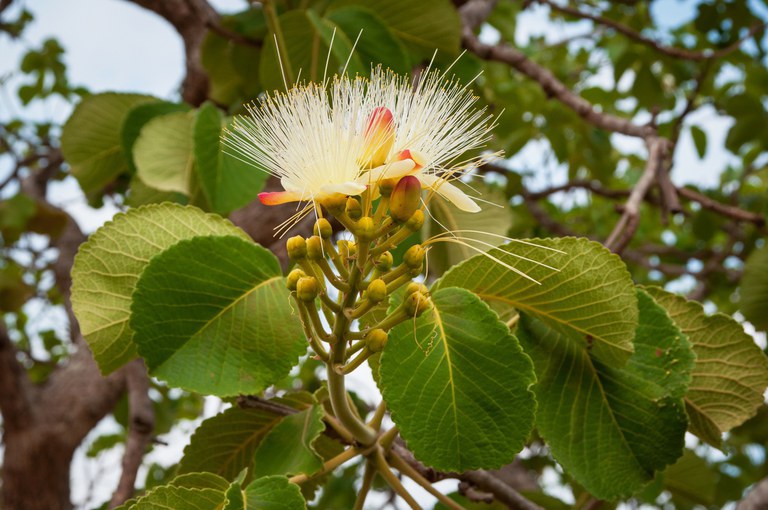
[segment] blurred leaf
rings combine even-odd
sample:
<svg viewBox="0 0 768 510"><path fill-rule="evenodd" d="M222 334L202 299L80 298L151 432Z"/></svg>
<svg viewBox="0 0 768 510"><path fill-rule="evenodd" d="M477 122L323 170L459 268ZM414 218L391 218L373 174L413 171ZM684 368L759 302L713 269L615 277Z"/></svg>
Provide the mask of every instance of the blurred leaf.
<svg viewBox="0 0 768 510"><path fill-rule="evenodd" d="M133 147L133 154L138 176L146 185L161 191L179 192L188 195L192 195L195 175L194 165L193 114L185 112L175 112L152 118L142 127Z"/></svg>
<svg viewBox="0 0 768 510"><path fill-rule="evenodd" d="M753 252L748 259L741 279L740 294L740 308L745 317L749 321L759 330L768 331L768 248L762 248Z"/></svg>
<svg viewBox="0 0 768 510"><path fill-rule="evenodd" d="M713 504L718 475L704 460L689 449L685 449L683 456L674 464L665 470L663 477L664 487L673 495L673 501L680 501L707 506Z"/></svg>
<svg viewBox="0 0 768 510"><path fill-rule="evenodd" d="M273 427L268 432L255 451L253 473L256 478L271 475L293 475L302 474L311 475L321 469L323 465L322 459L313 445L325 429L322 406L314 405L297 413L285 417Z"/></svg>
<svg viewBox="0 0 768 510"><path fill-rule="evenodd" d="M136 171L135 164L133 160L133 148L143 126L155 117L177 112L184 112L189 110L188 105L162 101L143 103L130 109L124 120L121 130L121 139L123 152L132 173Z"/></svg>
<svg viewBox="0 0 768 510"><path fill-rule="evenodd" d="M693 125L690 128L691 135L696 149L700 159L702 159L705 157L707 150L707 136L704 130L697 126Z"/></svg>

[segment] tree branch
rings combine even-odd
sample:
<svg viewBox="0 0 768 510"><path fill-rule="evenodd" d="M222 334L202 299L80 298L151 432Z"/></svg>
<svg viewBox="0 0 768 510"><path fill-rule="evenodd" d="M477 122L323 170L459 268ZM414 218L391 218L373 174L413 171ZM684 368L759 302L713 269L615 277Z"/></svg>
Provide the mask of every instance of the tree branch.
<svg viewBox="0 0 768 510"><path fill-rule="evenodd" d="M678 189L678 193L687 200L699 203L702 207L739 222L743 222L752 223L758 227L765 227L766 223L766 219L764 215L743 210L737 207L726 205L689 188L682 187Z"/></svg>
<svg viewBox="0 0 768 510"><path fill-rule="evenodd" d="M766 23L757 23L753 25L745 36L727 47L716 50L693 51L688 49L664 46L658 42L646 37L623 24L607 18L582 11L576 8L565 5L560 5L550 0L536 0L541 4L548 6L555 11L582 19L586 19L598 24L612 29L639 43L650 47L662 54L675 58L696 61L702 61L721 58L737 50L744 42L765 29Z"/></svg>
<svg viewBox="0 0 768 510"><path fill-rule="evenodd" d="M0 411L3 417L3 426L7 429L19 430L25 428L32 419L32 407L31 407L33 387L26 374L25 370L16 357L17 351L4 325L0 321Z"/></svg>
<svg viewBox="0 0 768 510"><path fill-rule="evenodd" d="M762 510L768 507L768 478L765 478L754 485L750 491L737 505L736 510Z"/></svg>
<svg viewBox="0 0 768 510"><path fill-rule="evenodd" d="M129 427L122 464L122 470L118 485L110 502L109 508L114 508L122 504L133 496L134 492L137 473L147 449L151 441L155 420L153 403L148 394L150 383L145 366L140 358L129 363L125 369L129 408Z"/></svg>

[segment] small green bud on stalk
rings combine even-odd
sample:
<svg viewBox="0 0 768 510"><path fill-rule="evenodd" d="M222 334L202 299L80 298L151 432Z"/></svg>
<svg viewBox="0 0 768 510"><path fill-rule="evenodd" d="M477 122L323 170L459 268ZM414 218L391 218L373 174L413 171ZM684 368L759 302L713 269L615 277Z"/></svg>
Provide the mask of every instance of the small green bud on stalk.
<svg viewBox="0 0 768 510"><path fill-rule="evenodd" d="M409 268L414 269L420 268L423 264L424 258L425 258L426 250L419 244L415 244L408 249L405 253L403 257L403 261Z"/></svg>
<svg viewBox="0 0 768 510"><path fill-rule="evenodd" d="M405 224L406 228L414 232L420 230L424 224L425 218L423 211L419 209L417 209Z"/></svg>
<svg viewBox="0 0 768 510"><path fill-rule="evenodd" d="M385 282L381 279L373 279L369 284L366 291L368 300L374 303L379 303L386 299L388 294L387 291L387 286Z"/></svg>
<svg viewBox="0 0 768 510"><path fill-rule="evenodd" d="M296 291L297 287L298 280L302 278L307 276L305 272L300 269L293 269L288 275L286 279L286 284L287 288L291 291Z"/></svg>
<svg viewBox="0 0 768 510"><path fill-rule="evenodd" d="M374 238L376 230L373 219L367 216L359 219L356 225L355 234L363 240L368 241L372 240Z"/></svg>
<svg viewBox="0 0 768 510"><path fill-rule="evenodd" d="M419 180L414 176L409 175L401 178L395 186L391 193L389 206L390 212L390 216L396 221L403 224L409 220L416 210L420 208L421 196L421 185Z"/></svg>
<svg viewBox="0 0 768 510"><path fill-rule="evenodd" d="M386 179L382 179L379 183L379 191L381 195L385 197L389 197L394 189L396 185L399 181L399 178L388 178Z"/></svg>
<svg viewBox="0 0 768 510"><path fill-rule="evenodd" d="M373 353L380 352L384 349L387 343L388 339L388 333L382 329L374 329L366 334L365 341L365 345L368 350Z"/></svg>
<svg viewBox="0 0 768 510"><path fill-rule="evenodd" d="M404 303L404 307L407 314L412 317L417 317L431 308L431 302L428 296L418 291L406 296Z"/></svg>
<svg viewBox="0 0 768 510"><path fill-rule="evenodd" d="M428 288L422 283L415 282L411 282L406 286L405 291L406 296L412 294L416 292L420 292L425 295L429 294Z"/></svg>
<svg viewBox="0 0 768 510"><path fill-rule="evenodd" d="M314 231L315 235L319 235L323 239L330 239L333 233L333 229L330 223L327 219L323 218L319 218L316 222L314 227Z"/></svg>
<svg viewBox="0 0 768 510"><path fill-rule="evenodd" d="M301 260L305 258L307 254L307 249L306 242L304 238L300 236L295 236L288 239L286 243L287 252L290 259L296 261Z"/></svg>
<svg viewBox="0 0 768 510"><path fill-rule="evenodd" d="M319 236L315 235L310 237L306 240L306 254L308 259L313 260L320 260L324 258L323 245L322 240Z"/></svg>
<svg viewBox="0 0 768 510"><path fill-rule="evenodd" d="M349 197L346 202L346 212L349 217L354 220L359 220L362 215L362 208L360 202L356 199L352 197Z"/></svg>
<svg viewBox="0 0 768 510"><path fill-rule="evenodd" d="M393 257L390 251L385 251L378 256L375 261L375 269L383 273L388 271L392 268L393 264Z"/></svg>
<svg viewBox="0 0 768 510"><path fill-rule="evenodd" d="M299 300L305 302L311 302L318 296L320 289L320 285L317 278L309 276L307 277L303 277L298 279L296 287L296 295Z"/></svg>
<svg viewBox="0 0 768 510"><path fill-rule="evenodd" d="M334 194L327 197L320 201L321 205L325 207L333 216L339 216L339 214L343 213L345 209L347 201L347 197L342 194Z"/></svg>

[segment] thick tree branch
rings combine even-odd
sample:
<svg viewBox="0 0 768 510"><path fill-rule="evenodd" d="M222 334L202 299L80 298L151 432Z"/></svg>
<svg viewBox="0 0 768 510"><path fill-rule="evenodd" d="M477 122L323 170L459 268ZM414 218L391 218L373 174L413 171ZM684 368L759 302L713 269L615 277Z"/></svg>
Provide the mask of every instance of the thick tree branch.
<svg viewBox="0 0 768 510"><path fill-rule="evenodd" d="M736 207L724 204L686 187L678 188L678 193L687 200L697 202L704 208L737 221L751 223L759 227L763 227L767 224L765 216L757 213L753 213Z"/></svg>
<svg viewBox="0 0 768 510"><path fill-rule="evenodd" d="M562 5L550 0L537 0L541 4L546 5L555 11L581 19L585 19L614 30L637 42L650 47L662 54L675 58L696 61L703 61L721 58L737 50L746 41L765 29L766 24L757 23L753 25L745 36L727 47L716 50L695 51L682 48L664 46L658 42L646 37L627 26L616 21L600 16L585 12L567 5Z"/></svg>
<svg viewBox="0 0 768 510"><path fill-rule="evenodd" d="M151 441L155 420L153 403L149 396L150 382L144 364L140 358L129 363L125 368L126 381L128 394L129 413L129 427L123 459L121 476L110 503L110 508L114 508L122 504L133 496L135 488L135 483L138 470L141 465L146 451Z"/></svg>
<svg viewBox="0 0 768 510"><path fill-rule="evenodd" d="M25 369L19 362L16 356L17 352L9 335L4 325L0 322L0 411L3 417L3 426L8 430L16 430L24 428L28 425L32 418L33 387L27 376Z"/></svg>
<svg viewBox="0 0 768 510"><path fill-rule="evenodd" d="M768 508L768 478L765 478L757 483L737 505L736 510L763 510Z"/></svg>

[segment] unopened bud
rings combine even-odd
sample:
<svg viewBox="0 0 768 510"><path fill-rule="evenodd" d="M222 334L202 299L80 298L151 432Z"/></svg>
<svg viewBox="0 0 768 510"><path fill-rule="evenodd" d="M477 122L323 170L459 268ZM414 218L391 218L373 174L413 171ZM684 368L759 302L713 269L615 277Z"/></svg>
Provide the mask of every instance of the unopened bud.
<svg viewBox="0 0 768 510"><path fill-rule="evenodd" d="M304 238L300 236L295 236L288 239L286 243L287 252L289 256L292 260L300 260L306 257L307 251L306 242Z"/></svg>
<svg viewBox="0 0 768 510"><path fill-rule="evenodd" d="M416 292L420 292L425 295L428 295L429 291L427 287L422 283L412 282L407 285L405 290L405 294L408 295L412 294Z"/></svg>
<svg viewBox="0 0 768 510"><path fill-rule="evenodd" d="M418 291L408 295L405 299L404 304L406 313L410 316L418 317L424 312L431 308L431 302L428 296Z"/></svg>
<svg viewBox="0 0 768 510"><path fill-rule="evenodd" d="M323 250L322 241L320 237L315 235L310 237L306 241L306 247L307 257L311 260L319 260L324 258L324 254Z"/></svg>
<svg viewBox="0 0 768 510"><path fill-rule="evenodd" d="M348 257L352 258L356 256L357 254L357 247L356 243L352 241L348 241L347 245L347 249Z"/></svg>
<svg viewBox="0 0 768 510"><path fill-rule="evenodd" d="M297 284L299 279L307 276L305 272L300 269L293 269L288 275L286 279L286 285L289 290L294 291L297 289Z"/></svg>
<svg viewBox="0 0 768 510"><path fill-rule="evenodd" d="M318 280L314 277L302 277L298 279L296 287L296 294L298 299L304 302L311 302L317 297L320 287Z"/></svg>
<svg viewBox="0 0 768 510"><path fill-rule="evenodd" d="M349 197L346 202L345 210L348 216L354 220L360 219L362 215L362 208L360 202L355 198Z"/></svg>
<svg viewBox="0 0 768 510"><path fill-rule="evenodd" d="M367 216L359 219L356 225L355 233L363 240L372 240L375 234L376 228L373 219Z"/></svg>
<svg viewBox="0 0 768 510"><path fill-rule="evenodd" d="M323 218L319 218L316 222L314 228L314 233L319 236L323 239L330 239L333 233L333 229L330 223L327 219Z"/></svg>
<svg viewBox="0 0 768 510"><path fill-rule="evenodd" d="M392 113L387 107L376 107L369 117L364 132L364 137L365 143L364 152L360 162L365 168L373 168L382 165L386 162L388 156L394 142L394 133L395 127Z"/></svg>
<svg viewBox="0 0 768 510"><path fill-rule="evenodd" d="M387 287L385 282L381 279L373 279L369 284L366 291L368 300L374 303L378 303L386 299L387 295Z"/></svg>
<svg viewBox="0 0 768 510"><path fill-rule="evenodd" d="M392 268L393 262L393 256L389 251L385 251L378 256L374 261L375 269L383 273L388 271Z"/></svg>
<svg viewBox="0 0 768 510"><path fill-rule="evenodd" d="M326 196L319 200L319 203L327 209L332 215L337 216L344 211L346 206L347 200L347 196L343 194L338 193L334 193L334 194Z"/></svg>
<svg viewBox="0 0 768 510"><path fill-rule="evenodd" d="M425 217L423 211L419 209L417 209L405 224L406 228L414 232L420 230L424 223Z"/></svg>
<svg viewBox="0 0 768 510"><path fill-rule="evenodd" d="M400 223L407 222L416 210L420 208L421 194L421 183L415 176L409 175L401 178L395 186L391 193L389 206L391 218Z"/></svg>
<svg viewBox="0 0 768 510"><path fill-rule="evenodd" d="M384 349L387 343L388 339L388 333L382 329L374 329L366 334L365 339L365 344L367 349L373 353L380 352Z"/></svg>
<svg viewBox="0 0 768 510"><path fill-rule="evenodd" d="M394 189L397 183L399 182L400 178L387 178L379 180L379 185L379 191L382 196L389 197Z"/></svg>
<svg viewBox="0 0 768 510"><path fill-rule="evenodd" d="M403 261L408 267L412 269L419 268L423 263L426 251L420 244L415 244L408 249L405 253L403 257Z"/></svg>

